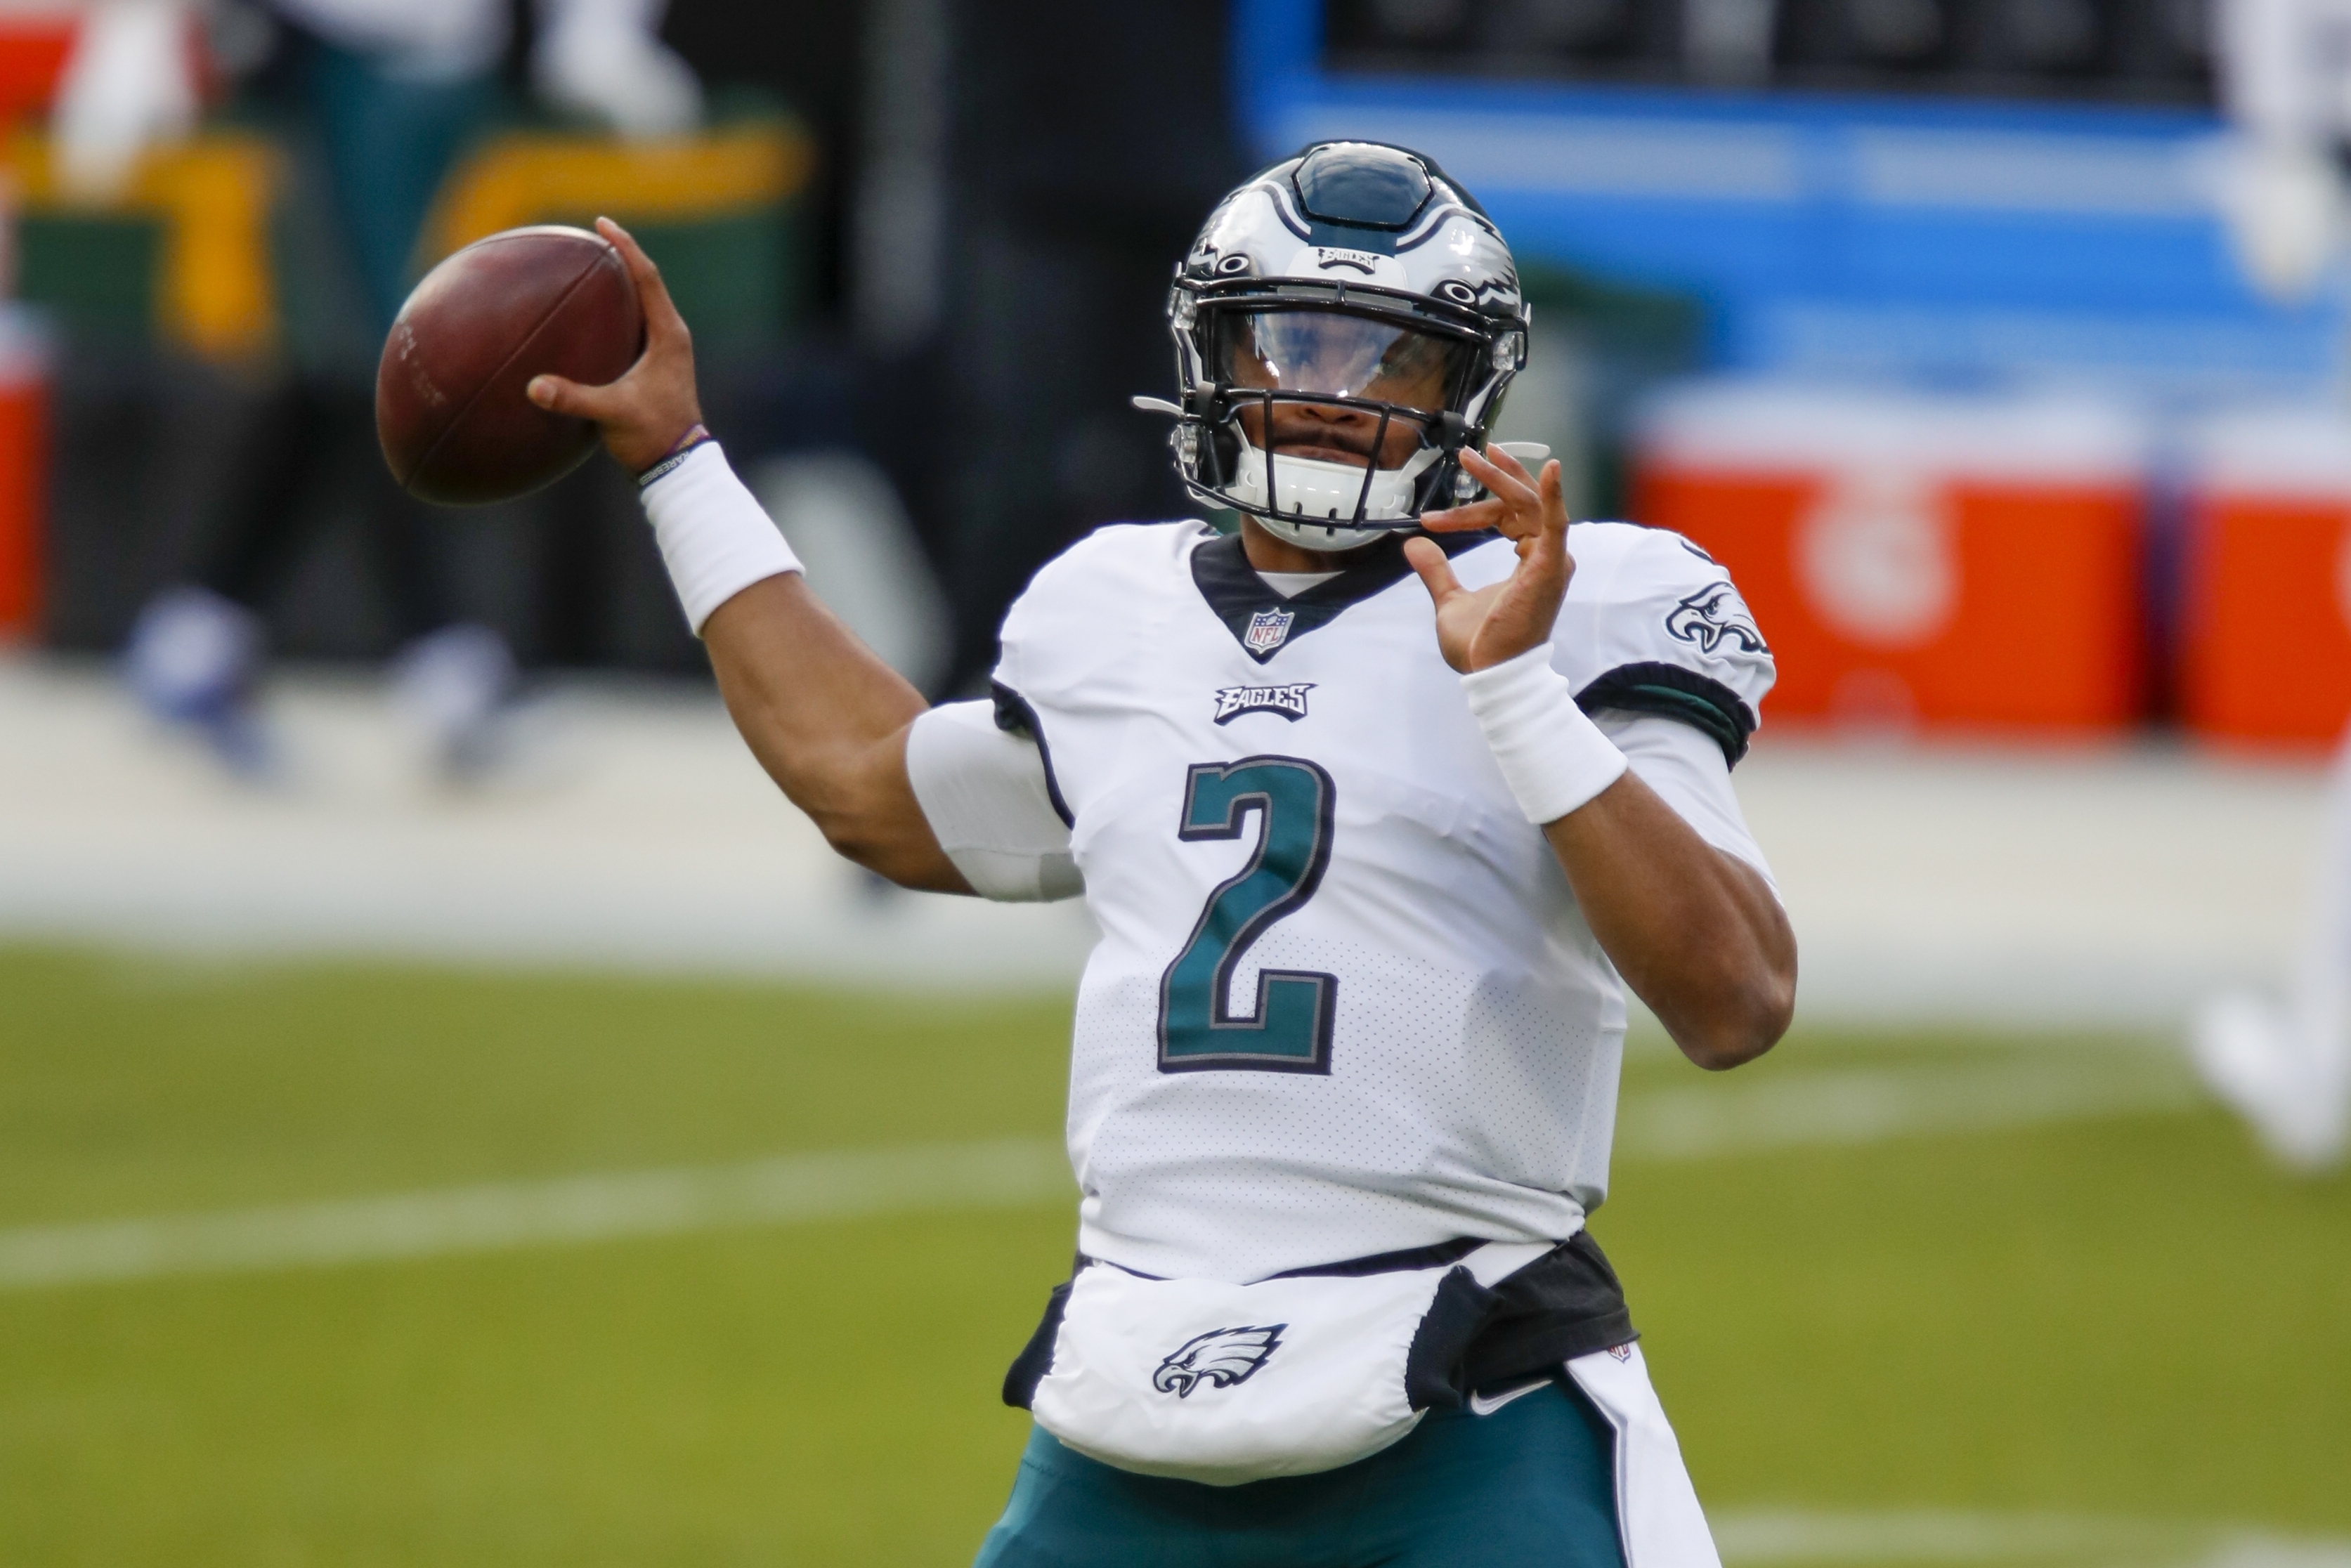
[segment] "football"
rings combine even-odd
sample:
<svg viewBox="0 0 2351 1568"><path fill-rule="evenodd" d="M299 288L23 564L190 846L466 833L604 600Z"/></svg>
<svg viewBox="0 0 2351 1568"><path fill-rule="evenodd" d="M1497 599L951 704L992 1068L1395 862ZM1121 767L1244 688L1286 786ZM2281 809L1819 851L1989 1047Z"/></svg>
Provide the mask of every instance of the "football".
<svg viewBox="0 0 2351 1568"><path fill-rule="evenodd" d="M578 466L598 444L593 423L541 411L524 392L533 376L552 372L589 385L609 382L626 371L643 350L643 316L635 286L619 252L601 236L582 229L550 225L512 229L482 239L443 260L415 287L391 329L379 365L375 408L380 444L395 479L411 493L430 502L461 507L511 499L542 487Z"/></svg>

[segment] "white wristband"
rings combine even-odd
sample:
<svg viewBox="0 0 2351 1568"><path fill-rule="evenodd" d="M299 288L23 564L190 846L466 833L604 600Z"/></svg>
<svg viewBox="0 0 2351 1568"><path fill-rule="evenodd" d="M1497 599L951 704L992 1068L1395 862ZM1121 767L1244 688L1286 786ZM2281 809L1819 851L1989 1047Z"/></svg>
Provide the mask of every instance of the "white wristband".
<svg viewBox="0 0 2351 1568"><path fill-rule="evenodd" d="M1510 791L1529 821L1540 826L1564 817L1604 791L1626 770L1627 759L1577 705L1571 684L1550 666L1551 648L1544 643L1505 663L1461 676L1461 685Z"/></svg>
<svg viewBox="0 0 2351 1568"><path fill-rule="evenodd" d="M705 442L687 453L676 467L643 487L640 495L676 593L696 636L718 606L754 583L783 573L802 570L801 563L754 496L733 472L716 442Z"/></svg>

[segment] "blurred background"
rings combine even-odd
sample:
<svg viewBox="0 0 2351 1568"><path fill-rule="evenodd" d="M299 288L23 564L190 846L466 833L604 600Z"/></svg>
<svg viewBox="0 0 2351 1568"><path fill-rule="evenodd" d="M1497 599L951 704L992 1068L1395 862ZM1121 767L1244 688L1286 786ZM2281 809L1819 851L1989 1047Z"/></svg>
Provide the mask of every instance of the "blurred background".
<svg viewBox="0 0 2351 1568"><path fill-rule="evenodd" d="M498 228L613 215L645 241L695 329L710 423L851 624L935 697L984 685L1000 612L1037 565L1101 522L1186 516L1155 422L1126 402L1171 384L1165 282L1217 195L1312 139L1374 136L1427 152L1483 199L1520 256L1535 337L1500 434L1552 444L1583 515L1677 528L1731 568L1782 672L1738 786L1804 948L1798 1032L1755 1069L1707 1080L1635 1026L1612 1202L1598 1218L1730 1564L1943 1563L2351 1568L2351 1183L2324 1159L2282 1161L2200 1085L2185 1050L2200 1008L2312 988L2330 753L2351 716L2351 285L2340 165L2351 122L2351 9L2318 0L0 0L0 1538L5 1563L966 1562L1007 1490L1026 1424L994 1391L1068 1258L1071 1196L1058 1144L1071 984L1092 936L1082 911L904 896L834 861L734 739L623 477L601 460L524 502L456 514L409 503L382 473L369 401L384 325L434 260Z"/></svg>

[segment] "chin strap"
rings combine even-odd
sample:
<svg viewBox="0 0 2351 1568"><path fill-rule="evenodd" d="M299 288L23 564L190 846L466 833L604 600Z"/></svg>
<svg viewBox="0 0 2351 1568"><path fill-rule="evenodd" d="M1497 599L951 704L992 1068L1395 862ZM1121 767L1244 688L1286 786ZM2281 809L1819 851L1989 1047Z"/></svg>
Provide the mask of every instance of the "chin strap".
<svg viewBox="0 0 2351 1568"><path fill-rule="evenodd" d="M1416 521L1417 511L1407 510L1376 517L1371 514L1372 496L1383 475L1394 476L1416 488L1417 478L1440 461L1452 463L1477 433L1462 414L1448 410L1432 417L1433 444L1420 446L1404 465L1391 470L1366 464L1350 516L1309 518L1301 511L1284 513L1280 507L1280 464L1311 465L1308 470L1352 471L1353 466L1293 456L1284 461L1270 449L1259 449L1243 433L1234 431L1243 453L1242 467L1246 472L1249 454L1257 455L1262 477L1259 486L1250 486L1244 476L1225 476L1217 461L1207 481L1185 471L1186 484L1204 499L1251 512L1266 522L1295 528L1361 534L1363 538L1311 542L1300 538L1291 541L1310 549L1344 549ZM1230 423L1230 413L1218 419L1227 389L1204 385L1194 392L1194 409L1160 397L1136 393L1129 402L1138 412L1171 417L1179 423L1179 434L1187 429L1201 434ZM1280 394L1273 389L1261 389L1244 401L1259 402L1266 428L1271 429L1273 405ZM1383 405L1371 448L1378 454L1395 414ZM1261 499L1254 506L1236 492L1249 487L1261 488ZM1456 504L1468 497L1458 494L1449 499ZM1187 450L1181 458L1196 464ZM1507 448L1533 444L1507 444Z"/></svg>

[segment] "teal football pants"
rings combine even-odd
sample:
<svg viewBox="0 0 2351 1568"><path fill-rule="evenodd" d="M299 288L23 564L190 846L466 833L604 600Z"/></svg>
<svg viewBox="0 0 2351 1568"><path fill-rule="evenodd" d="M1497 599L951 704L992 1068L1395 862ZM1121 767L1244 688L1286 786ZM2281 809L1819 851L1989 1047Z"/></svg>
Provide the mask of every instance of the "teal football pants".
<svg viewBox="0 0 2351 1568"><path fill-rule="evenodd" d="M1608 1427L1580 1393L1556 1383L1480 1417L1464 1410L1431 1413L1402 1443L1338 1470L1227 1488L1130 1474L1076 1454L1040 1428L1033 1431L1007 1510L980 1549L977 1568L1624 1568L1613 1482L1613 1437Z"/></svg>

